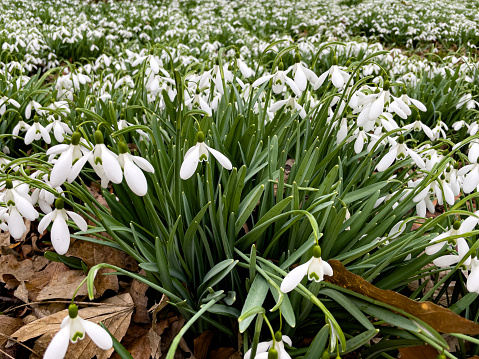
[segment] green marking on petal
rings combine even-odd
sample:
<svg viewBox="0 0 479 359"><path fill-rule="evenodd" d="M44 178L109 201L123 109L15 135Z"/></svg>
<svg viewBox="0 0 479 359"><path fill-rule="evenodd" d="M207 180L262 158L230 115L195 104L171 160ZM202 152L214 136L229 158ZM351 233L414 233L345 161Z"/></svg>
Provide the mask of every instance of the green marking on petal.
<svg viewBox="0 0 479 359"><path fill-rule="evenodd" d="M72 342L75 343L80 339L81 340L83 340L84 336L84 333L80 332L76 332L71 339Z"/></svg>
<svg viewBox="0 0 479 359"><path fill-rule="evenodd" d="M311 281L313 278L317 281L321 280L320 279L318 275L314 272L310 272L308 276Z"/></svg>
<svg viewBox="0 0 479 359"><path fill-rule="evenodd" d="M202 154L199 158L200 161L207 161L207 156L204 154Z"/></svg>

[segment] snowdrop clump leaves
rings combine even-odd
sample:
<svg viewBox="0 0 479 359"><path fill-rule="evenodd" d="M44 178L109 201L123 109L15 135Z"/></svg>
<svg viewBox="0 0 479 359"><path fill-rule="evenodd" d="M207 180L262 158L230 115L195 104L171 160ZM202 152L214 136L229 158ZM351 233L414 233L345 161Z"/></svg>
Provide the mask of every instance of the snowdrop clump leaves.
<svg viewBox="0 0 479 359"><path fill-rule="evenodd" d="M234 343L241 335L246 358L338 357L348 354L369 357L380 351L389 357L397 357L396 339L417 345L428 344L452 358L463 358L443 341L434 322L423 320L366 295L341 282L349 274L362 283L410 297L414 301L453 304L446 293L453 286L454 308L466 320L477 320L478 307L472 296L479 292L478 229L479 146L477 109L479 64L472 53L477 48L477 3L426 1L408 2L365 0L351 7L348 1L300 2L292 1L148 1L95 3L76 0L17 0L15 11L0 3L0 117L0 229L18 241L28 240L28 233L40 232L39 248L53 248L61 261L72 255L71 237L121 249L138 262L146 276L104 263L95 263L85 279L90 300L94 300L94 279L103 267L150 285L152 300L159 301L164 294L187 323L165 356L171 359L186 328L193 334L214 328L220 329L221 341ZM64 356L70 343L89 336L101 350L111 349L113 340L104 329L81 318L74 304L44 355L48 358ZM458 347L477 352L475 339L462 335ZM99 188L101 198L92 194L92 186Z"/></svg>

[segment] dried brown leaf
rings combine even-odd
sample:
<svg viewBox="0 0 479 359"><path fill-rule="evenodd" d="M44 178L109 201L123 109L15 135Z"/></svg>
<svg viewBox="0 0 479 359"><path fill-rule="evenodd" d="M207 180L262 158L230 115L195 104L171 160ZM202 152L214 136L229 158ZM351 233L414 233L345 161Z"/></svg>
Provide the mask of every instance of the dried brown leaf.
<svg viewBox="0 0 479 359"><path fill-rule="evenodd" d="M146 292L149 287L147 284L140 282L136 280L133 280L129 292L135 304L135 311L133 315L132 320L137 323L149 323L150 321L148 313L147 306L148 299L146 295ZM139 274L145 275L145 271L143 269Z"/></svg>
<svg viewBox="0 0 479 359"><path fill-rule="evenodd" d="M223 347L213 351L208 355L207 359L228 359L233 357L233 358L241 358L241 355L237 357L237 352L234 348L228 347Z"/></svg>
<svg viewBox="0 0 479 359"><path fill-rule="evenodd" d="M126 293L103 301L104 305L84 308L79 310L79 315L83 318L96 323L102 322L108 329L120 342L128 328L133 310L133 302L130 295ZM22 342L36 337L41 336L35 343L34 349L36 352L43 353L53 337L60 329L61 322L67 314L67 310L65 310L37 320L36 320L24 326L11 335L13 337ZM114 349L106 351L102 351L92 342L90 338L86 337L85 339L74 344L70 344L68 351L65 357L71 359L89 359L96 355L98 359L108 359Z"/></svg>
<svg viewBox="0 0 479 359"><path fill-rule="evenodd" d="M54 262L50 262L44 269L40 271L31 279L26 283L26 287L29 292L29 299L32 301L36 301L38 296L42 289L46 287L50 282L52 278L58 275L58 273L66 272L70 271L68 267L62 263Z"/></svg>
<svg viewBox="0 0 479 359"><path fill-rule="evenodd" d="M4 275L9 274L15 277L19 282L23 281L27 281L31 279L37 272L46 266L49 262L47 259L41 256L37 256L32 259L17 260L14 255L0 255L0 282L5 283L4 279Z"/></svg>
<svg viewBox="0 0 479 359"><path fill-rule="evenodd" d="M38 301L54 299L71 299L77 289L86 276L82 270L69 270L62 272L58 272L54 274L49 282L39 293L36 299ZM75 295L79 296L83 296L87 294L87 289L84 284Z"/></svg>
<svg viewBox="0 0 479 359"><path fill-rule="evenodd" d="M428 324L438 332L447 333L460 333L470 335L475 335L479 334L479 325L460 316L448 309L437 305L429 301L423 302L416 302L398 293L388 290L383 290L376 287L359 276L350 272L337 260L328 260L334 271L334 276L326 276L325 281L353 291L384 303L388 304L404 311L414 316Z"/></svg>
<svg viewBox="0 0 479 359"><path fill-rule="evenodd" d="M7 342L8 336L9 336L17 330L23 325L23 321L19 318L15 318L4 315L0 315L0 348L4 348L5 343Z"/></svg>
<svg viewBox="0 0 479 359"><path fill-rule="evenodd" d="M197 359L206 359L210 345L214 336L214 331L210 330L207 330L203 332L202 331L201 335L194 339L194 354Z"/></svg>
<svg viewBox="0 0 479 359"><path fill-rule="evenodd" d="M399 353L401 354L400 359L435 359L439 353L437 350L429 345L421 345L423 346L418 346L402 348L399 349Z"/></svg>
<svg viewBox="0 0 479 359"><path fill-rule="evenodd" d="M25 282L22 281L15 291L13 296L21 300L22 302L27 303L29 302L28 297L28 291L26 287Z"/></svg>

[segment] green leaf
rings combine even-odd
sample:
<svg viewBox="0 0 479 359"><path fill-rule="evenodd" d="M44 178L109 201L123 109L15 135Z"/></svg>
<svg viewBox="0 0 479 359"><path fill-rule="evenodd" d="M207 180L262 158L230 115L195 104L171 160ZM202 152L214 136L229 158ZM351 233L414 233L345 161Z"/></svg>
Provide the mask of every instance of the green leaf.
<svg viewBox="0 0 479 359"><path fill-rule="evenodd" d="M258 307L262 307L267 294L269 290L268 282L260 275L256 275L247 296L243 307L241 313L242 316L253 308ZM251 316L239 322L239 329L242 334L246 330L253 320L255 316Z"/></svg>

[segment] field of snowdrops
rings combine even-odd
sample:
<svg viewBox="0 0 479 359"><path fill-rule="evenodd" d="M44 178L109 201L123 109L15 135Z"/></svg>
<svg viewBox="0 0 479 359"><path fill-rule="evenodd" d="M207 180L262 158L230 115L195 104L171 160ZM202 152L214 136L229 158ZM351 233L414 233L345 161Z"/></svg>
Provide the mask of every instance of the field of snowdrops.
<svg viewBox="0 0 479 359"><path fill-rule="evenodd" d="M349 358L477 358L479 354L479 209L479 62L479 5L477 1L402 0L281 1L175 0L151 1L5 0L0 5L0 358L167 358L228 359Z"/></svg>

